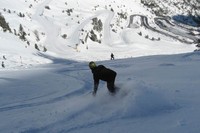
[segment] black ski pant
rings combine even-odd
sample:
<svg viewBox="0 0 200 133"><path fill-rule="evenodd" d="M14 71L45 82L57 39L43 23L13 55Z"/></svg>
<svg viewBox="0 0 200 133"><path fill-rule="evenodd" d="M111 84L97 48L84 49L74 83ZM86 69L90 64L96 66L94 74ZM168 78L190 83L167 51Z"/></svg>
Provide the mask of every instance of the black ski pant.
<svg viewBox="0 0 200 133"><path fill-rule="evenodd" d="M115 73L110 81L107 81L107 86L108 90L112 93L115 93L115 87L114 83L115 83L116 74Z"/></svg>

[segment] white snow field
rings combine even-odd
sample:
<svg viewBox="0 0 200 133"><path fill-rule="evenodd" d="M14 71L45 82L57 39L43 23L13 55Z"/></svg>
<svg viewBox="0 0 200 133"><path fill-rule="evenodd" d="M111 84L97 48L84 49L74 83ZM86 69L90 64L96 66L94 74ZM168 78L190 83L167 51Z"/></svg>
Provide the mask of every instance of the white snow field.
<svg viewBox="0 0 200 133"><path fill-rule="evenodd" d="M178 25L173 27L173 31L177 28L177 36L172 32L166 31L158 26L154 21L155 16L142 6L138 0L115 1L109 0L31 0L27 1L23 0L14 1L8 0L0 1L0 12L5 18L13 32L19 29L19 25L22 24L25 30L29 35L25 36L30 43L29 45L20 39L12 33L5 32L0 28L0 63L4 62L5 68L0 67L0 132L5 133L112 133L200 133L200 73L199 69L200 63L200 51L193 52L196 48L194 43L199 36L189 36L186 31L189 29L186 25L182 30ZM109 94L105 82L101 81L95 98L91 93L93 89L93 83L92 74L88 66L89 61L96 61L97 65L103 64L117 72L116 86L120 88L119 92L114 96ZM86 39L87 34L91 37L90 31L93 29L92 21L96 18L100 19L103 24L103 29L99 32L95 31L97 38L101 40L101 43L92 41L90 38ZM127 12L128 19L119 19L117 14ZM36 42L40 48L40 52L33 47ZM198 27L192 27L191 31L199 32ZM115 60L109 60L112 52L115 56ZM25 17L18 17L19 12L25 13ZM47 52L42 51L43 46L47 48ZM36 39L36 31L38 32L39 40ZM133 19L129 18L132 15L136 15ZM163 24L169 25L166 20ZM69 9L74 9L71 13ZM142 31L142 35L137 34ZM66 34L66 38L61 37ZM144 38L147 34L149 38ZM153 36L156 40L152 41ZM11 13L7 12L11 9ZM148 21L144 18L147 17Z"/></svg>

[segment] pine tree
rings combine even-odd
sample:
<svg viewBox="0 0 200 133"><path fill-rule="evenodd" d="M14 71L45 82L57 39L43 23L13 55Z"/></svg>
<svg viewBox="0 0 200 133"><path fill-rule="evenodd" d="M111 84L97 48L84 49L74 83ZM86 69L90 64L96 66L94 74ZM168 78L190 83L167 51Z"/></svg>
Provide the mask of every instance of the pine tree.
<svg viewBox="0 0 200 133"><path fill-rule="evenodd" d="M6 21L3 15L2 16L0 12L0 27L2 27L4 32L6 32L8 30L10 33L11 31L11 30L8 23Z"/></svg>
<svg viewBox="0 0 200 133"><path fill-rule="evenodd" d="M37 44L35 44L35 49L39 51L40 51L40 50Z"/></svg>
<svg viewBox="0 0 200 133"><path fill-rule="evenodd" d="M19 37L21 40L26 41L26 36L25 38L26 34L27 33L25 33L22 25L20 23L19 30Z"/></svg>

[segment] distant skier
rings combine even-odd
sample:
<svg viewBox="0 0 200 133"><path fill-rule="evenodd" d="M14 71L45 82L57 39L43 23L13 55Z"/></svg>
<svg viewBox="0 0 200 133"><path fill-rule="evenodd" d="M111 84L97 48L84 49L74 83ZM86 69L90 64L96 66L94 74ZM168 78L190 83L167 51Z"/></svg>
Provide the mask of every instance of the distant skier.
<svg viewBox="0 0 200 133"><path fill-rule="evenodd" d="M114 55L115 54L111 53L111 60L114 60Z"/></svg>
<svg viewBox="0 0 200 133"><path fill-rule="evenodd" d="M3 60L1 66L2 64L2 68L5 68L5 65Z"/></svg>
<svg viewBox="0 0 200 133"><path fill-rule="evenodd" d="M3 59L6 60L5 54L4 56L3 54Z"/></svg>
<svg viewBox="0 0 200 133"><path fill-rule="evenodd" d="M102 80L107 82L107 87L109 91L111 94L115 94L116 91L114 83L115 83L115 79L117 74L116 72L102 65L96 66L95 62L91 61L89 64L89 66L93 74L94 84L93 94L95 97L99 84L99 80Z"/></svg>

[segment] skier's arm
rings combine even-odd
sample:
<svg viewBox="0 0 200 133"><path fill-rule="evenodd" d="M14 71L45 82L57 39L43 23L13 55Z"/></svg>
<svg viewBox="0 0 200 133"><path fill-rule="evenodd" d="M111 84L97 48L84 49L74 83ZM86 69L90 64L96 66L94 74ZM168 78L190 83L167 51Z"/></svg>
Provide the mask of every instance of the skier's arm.
<svg viewBox="0 0 200 133"><path fill-rule="evenodd" d="M99 79L98 81L94 81L94 85L93 94L95 97L99 84Z"/></svg>

